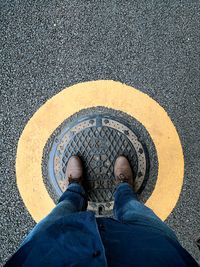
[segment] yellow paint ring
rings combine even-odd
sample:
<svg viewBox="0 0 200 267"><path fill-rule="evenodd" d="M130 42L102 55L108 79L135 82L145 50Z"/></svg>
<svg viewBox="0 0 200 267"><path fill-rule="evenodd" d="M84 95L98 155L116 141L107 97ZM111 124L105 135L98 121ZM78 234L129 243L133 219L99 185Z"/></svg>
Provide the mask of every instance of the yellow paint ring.
<svg viewBox="0 0 200 267"><path fill-rule="evenodd" d="M173 124L164 109L155 101L147 95L131 87L121 83L108 80L95 81L80 83L65 89L50 99L42 106L38 110L28 122L23 131L18 143L16 162L16 170L17 184L22 198L26 207L36 222L40 221L43 217L47 215L55 205L48 193L43 182L41 163L44 147L48 139L55 129L67 118L82 109L97 106L103 106L123 111L136 118L139 122L143 124L151 136L156 148L159 164L157 180L155 188L149 199L147 200L146 205L154 210L155 213L164 221L171 212L177 203L182 188L184 171L184 161L182 149L178 134Z"/></svg>

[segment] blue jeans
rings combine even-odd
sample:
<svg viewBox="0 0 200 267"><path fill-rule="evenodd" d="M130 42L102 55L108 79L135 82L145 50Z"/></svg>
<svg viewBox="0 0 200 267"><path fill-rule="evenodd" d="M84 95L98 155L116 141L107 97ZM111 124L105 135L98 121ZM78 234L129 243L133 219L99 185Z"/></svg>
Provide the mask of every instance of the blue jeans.
<svg viewBox="0 0 200 267"><path fill-rule="evenodd" d="M20 247L29 241L32 237L34 235L40 232L40 230L44 230L44 229L49 227L54 221L59 219L60 218L65 214L65 215L70 214L76 212L83 211L87 209L87 199L86 194L84 188L80 185L76 183L73 183L69 185L67 189L60 198L58 203L54 209L43 219L38 223L35 226L21 244Z"/></svg>
<svg viewBox="0 0 200 267"><path fill-rule="evenodd" d="M174 232L156 215L153 211L138 200L137 194L136 194L128 183L120 183L116 188L114 195L115 200L114 203L114 210L113 208L114 218L116 219L123 223L135 224L136 223L141 224L148 227L154 228L161 232L163 232L171 238L177 240L177 238Z"/></svg>
<svg viewBox="0 0 200 267"><path fill-rule="evenodd" d="M114 219L126 223L132 224L137 223L145 225L148 227L152 227L157 229L159 231L163 232L172 238L177 240L175 233L163 222L158 218L152 210L139 201L136 194L128 183L120 183L116 188L114 195L114 210L113 208ZM85 211L87 208L87 198L86 193L83 187L76 183L71 183L61 197L57 205L50 213L50 214L37 224L29 234L21 245L21 246L25 243L35 234L42 228L43 230L47 227L54 221L60 218L64 215L70 214L76 212Z"/></svg>

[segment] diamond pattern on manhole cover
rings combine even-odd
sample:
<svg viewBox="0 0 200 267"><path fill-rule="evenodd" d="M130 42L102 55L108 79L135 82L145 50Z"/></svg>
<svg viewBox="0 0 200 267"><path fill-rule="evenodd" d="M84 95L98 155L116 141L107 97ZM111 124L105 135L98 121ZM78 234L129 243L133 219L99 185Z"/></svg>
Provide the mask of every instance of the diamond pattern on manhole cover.
<svg viewBox="0 0 200 267"><path fill-rule="evenodd" d="M72 155L79 155L83 161L85 169L85 174L88 196L88 209L95 211L97 215L101 215L108 216L112 214L113 204L113 195L115 186L113 169L115 160L119 155L123 155L128 158L133 170L135 176L136 182L135 186L137 191L141 188L146 175L147 165L146 157L148 156L142 145L133 131L120 119L113 118L108 115L99 115L81 118L76 122L72 123L66 127L62 129L60 134L56 136L50 152L48 166L50 180L58 195L60 196L65 190L67 185L65 176L66 166L69 159Z"/></svg>

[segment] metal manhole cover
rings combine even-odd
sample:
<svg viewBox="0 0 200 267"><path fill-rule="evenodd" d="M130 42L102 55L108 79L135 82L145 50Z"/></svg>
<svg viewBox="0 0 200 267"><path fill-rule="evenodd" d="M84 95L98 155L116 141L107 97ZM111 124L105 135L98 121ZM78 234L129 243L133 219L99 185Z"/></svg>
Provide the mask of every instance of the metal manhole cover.
<svg viewBox="0 0 200 267"><path fill-rule="evenodd" d="M80 118L62 129L60 134L55 137L49 156L48 165L49 178L51 183L59 196L64 192L67 185L65 175L66 166L69 159L72 155L79 155L83 161L84 165L87 188L88 196L88 210L92 210L96 212L96 215L110 216L112 214L113 206L113 195L115 186L113 169L115 160L119 155L123 155L128 158L133 170L136 180L136 190L139 191L143 188L143 184L147 177L148 161L148 155L146 150L136 135L121 118L118 119L108 115L98 115L89 116Z"/></svg>

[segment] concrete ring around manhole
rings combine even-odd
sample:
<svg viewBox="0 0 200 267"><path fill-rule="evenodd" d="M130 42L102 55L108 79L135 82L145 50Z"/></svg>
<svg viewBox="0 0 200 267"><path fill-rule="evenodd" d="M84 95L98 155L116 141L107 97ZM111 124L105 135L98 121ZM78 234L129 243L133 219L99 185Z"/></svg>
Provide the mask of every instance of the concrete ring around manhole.
<svg viewBox="0 0 200 267"><path fill-rule="evenodd" d="M80 110L98 106L102 106L122 111L133 117L145 127L152 139L156 149L158 161L158 174L154 190L146 202L147 206L153 209L156 214L164 221L171 212L177 203L182 188L184 171L184 161L182 148L178 134L172 122L164 109L154 100L147 95L136 89L121 83L107 80L94 81L81 83L68 87L50 99L42 106L38 110L28 122L23 131L18 143L16 162L16 175L18 188L25 205L35 221L37 222L46 216L55 205L47 190L43 181L42 170L42 166L43 150L48 139L57 127L67 118L71 116Z"/></svg>

